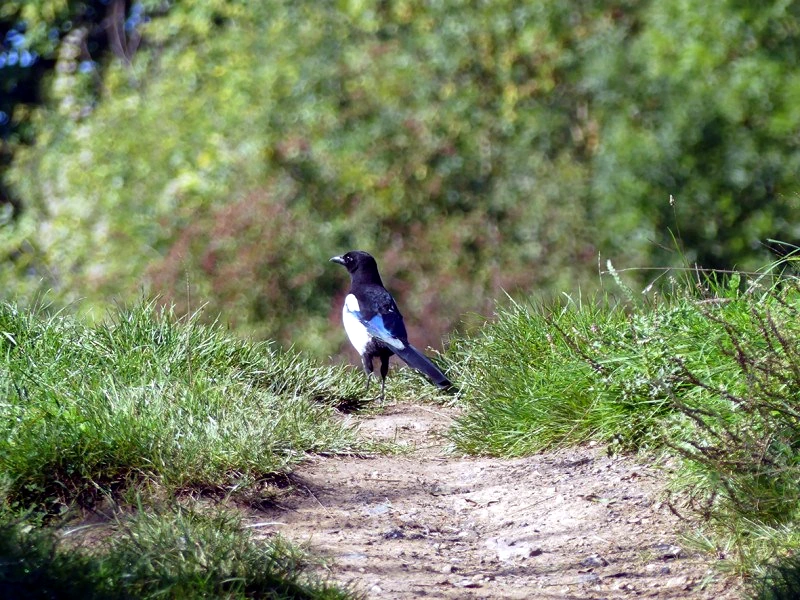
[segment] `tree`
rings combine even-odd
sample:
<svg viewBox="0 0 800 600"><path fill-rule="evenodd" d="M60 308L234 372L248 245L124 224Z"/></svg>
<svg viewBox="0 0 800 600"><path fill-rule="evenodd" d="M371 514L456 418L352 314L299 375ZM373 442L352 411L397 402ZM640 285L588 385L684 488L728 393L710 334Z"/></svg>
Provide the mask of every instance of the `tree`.
<svg viewBox="0 0 800 600"><path fill-rule="evenodd" d="M469 311L488 313L503 292L548 294L596 287L598 258L611 258L617 266L671 266L683 260L665 249L679 233L687 259L709 266L760 266L766 260L756 247L763 236L794 239L797 225L789 218L797 192L793 57L800 45L795 9L775 1L758 11L731 0L709 8L694 0L557 2L424 3L202 2L175 3L140 28L144 41L131 61L109 60L99 69L101 87L79 72L72 79L77 117L64 119L64 92L54 81L48 101L33 113L37 145L20 149L9 179L31 210L2 242L7 251L27 248L15 262L0 267L5 292L30 296L44 286L63 304L82 297L81 306L100 315L111 298L128 299L144 290L192 308L202 303L243 331L298 344L324 354L335 350L340 337L330 298L344 290L337 272L328 269L327 257L355 247L373 251L410 314L431 314L427 329L412 336L434 344Z"/></svg>
<svg viewBox="0 0 800 600"><path fill-rule="evenodd" d="M70 87L72 78L77 71L92 72L104 63L107 52L129 64L140 42L139 27L146 17L142 3L123 0L64 1L54 0L12 0L4 3L0 11L0 92L0 204L10 207L11 218L17 218L22 208L22 200L13 194L5 181L5 175L12 162L15 149L21 144L29 145L35 142L36 132L30 117L34 109L45 103L44 82L58 67L56 78L63 87ZM62 104L70 101L69 92L62 89ZM65 117L76 118L75 112L67 109Z"/></svg>
<svg viewBox="0 0 800 600"><path fill-rule="evenodd" d="M762 244L770 237L794 243L800 236L797 220L800 162L800 141L794 133L800 126L800 105L797 101L800 78L794 67L800 54L800 9L794 3L766 2L756 6L736 0L711 4L693 0L651 3L641 14L641 31L624 46L624 63L628 76L614 72L613 96L598 88L595 106L604 125L592 180L598 215L615 229L624 228L626 207L635 199L643 220L652 224L652 260L657 264L669 263L675 248L670 235L680 235L687 261L709 268L758 268L770 259ZM675 196L674 208L667 198Z"/></svg>

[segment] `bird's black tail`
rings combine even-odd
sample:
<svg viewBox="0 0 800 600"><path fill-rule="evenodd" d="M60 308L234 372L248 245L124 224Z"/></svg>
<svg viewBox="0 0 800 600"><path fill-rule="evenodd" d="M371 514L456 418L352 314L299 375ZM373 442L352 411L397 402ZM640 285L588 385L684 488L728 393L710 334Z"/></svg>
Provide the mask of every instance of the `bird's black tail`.
<svg viewBox="0 0 800 600"><path fill-rule="evenodd" d="M426 375L433 383L442 389L448 390L454 388L453 384L447 378L428 358L411 345L407 345L404 349L400 350L393 348L394 353L410 366Z"/></svg>

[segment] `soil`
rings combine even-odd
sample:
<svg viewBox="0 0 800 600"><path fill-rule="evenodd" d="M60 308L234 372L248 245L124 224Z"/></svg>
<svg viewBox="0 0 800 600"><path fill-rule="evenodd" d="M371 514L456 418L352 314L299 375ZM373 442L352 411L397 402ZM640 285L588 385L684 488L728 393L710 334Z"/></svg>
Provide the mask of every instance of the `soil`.
<svg viewBox="0 0 800 600"><path fill-rule="evenodd" d="M683 535L692 525L676 516L662 500L667 474L635 457L609 456L601 447L580 447L511 460L467 457L453 453L443 435L458 412L452 408L402 404L388 407L381 414L355 417L363 435L374 440L399 444L404 452L370 457L315 457L295 471L293 491L280 501L280 507L248 516L249 524L264 537L278 533L326 558L318 574L374 598L509 599L592 598L724 599L741 597L741 583L714 568L720 557L699 553L686 544Z"/></svg>

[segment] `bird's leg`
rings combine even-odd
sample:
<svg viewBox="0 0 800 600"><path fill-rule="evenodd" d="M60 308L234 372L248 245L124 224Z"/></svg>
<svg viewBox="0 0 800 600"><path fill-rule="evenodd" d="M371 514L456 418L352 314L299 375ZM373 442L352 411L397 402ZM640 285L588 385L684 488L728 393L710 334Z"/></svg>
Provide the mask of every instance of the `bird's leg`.
<svg viewBox="0 0 800 600"><path fill-rule="evenodd" d="M366 383L365 396L367 392L368 393L370 385L373 372L373 363L371 355L363 355L362 360L366 377Z"/></svg>
<svg viewBox="0 0 800 600"><path fill-rule="evenodd" d="M385 387L386 377L388 372L389 366L389 356L381 356L380 377L381 375L381 401L383 404L385 397Z"/></svg>

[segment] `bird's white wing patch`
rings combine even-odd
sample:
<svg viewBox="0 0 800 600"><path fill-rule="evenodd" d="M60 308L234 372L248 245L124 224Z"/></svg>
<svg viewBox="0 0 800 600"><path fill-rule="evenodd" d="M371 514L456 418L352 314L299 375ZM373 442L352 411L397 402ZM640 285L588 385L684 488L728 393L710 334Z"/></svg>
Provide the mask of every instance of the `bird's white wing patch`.
<svg viewBox="0 0 800 600"><path fill-rule="evenodd" d="M349 311L356 313L360 311L360 306L354 294L348 294L345 300L344 308Z"/></svg>
<svg viewBox="0 0 800 600"><path fill-rule="evenodd" d="M364 354L367 344L371 341L372 337L363 323L361 322L359 314L360 307L356 298L352 293L347 295L343 309L343 323L347 335L352 344L359 354Z"/></svg>

